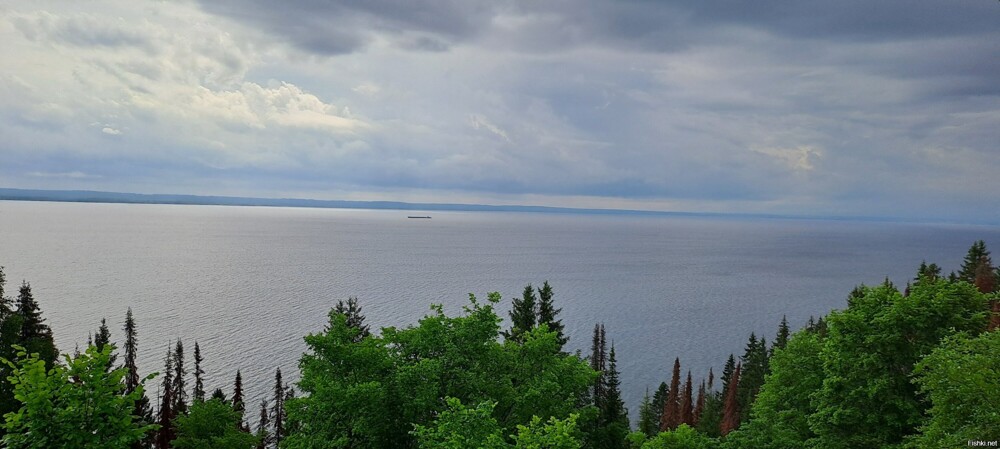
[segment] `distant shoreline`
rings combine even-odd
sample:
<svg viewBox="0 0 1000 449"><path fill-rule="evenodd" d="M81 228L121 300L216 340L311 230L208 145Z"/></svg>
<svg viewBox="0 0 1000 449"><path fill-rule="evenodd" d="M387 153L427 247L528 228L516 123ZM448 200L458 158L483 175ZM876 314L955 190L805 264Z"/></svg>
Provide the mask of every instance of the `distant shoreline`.
<svg viewBox="0 0 1000 449"><path fill-rule="evenodd" d="M0 188L0 201L28 201L98 203L237 206L318 208L417 211L513 212L564 214L609 215L671 217L739 218L762 219L910 223L955 224L997 226L990 223L970 223L939 220L913 220L885 217L811 216L772 214L660 211L621 209L578 208L545 206L465 204L459 203L415 203L391 201L324 200L285 198L271 198L170 194L147 194L78 190L53 190Z"/></svg>

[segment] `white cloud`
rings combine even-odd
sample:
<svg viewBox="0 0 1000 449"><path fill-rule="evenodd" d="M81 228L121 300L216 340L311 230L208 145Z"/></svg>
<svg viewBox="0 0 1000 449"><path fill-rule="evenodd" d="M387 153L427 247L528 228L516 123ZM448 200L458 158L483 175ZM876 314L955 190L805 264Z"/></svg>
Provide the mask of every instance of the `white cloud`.
<svg viewBox="0 0 1000 449"><path fill-rule="evenodd" d="M814 170L814 161L822 157L823 153L821 149L811 146L800 146L793 148L759 147L750 148L755 153L767 156L785 165L790 169L797 172L808 172Z"/></svg>
<svg viewBox="0 0 1000 449"><path fill-rule="evenodd" d="M508 143L512 142L507 132L495 125L486 118L476 114L469 115L469 123L475 130L484 129L497 136L498 136Z"/></svg>

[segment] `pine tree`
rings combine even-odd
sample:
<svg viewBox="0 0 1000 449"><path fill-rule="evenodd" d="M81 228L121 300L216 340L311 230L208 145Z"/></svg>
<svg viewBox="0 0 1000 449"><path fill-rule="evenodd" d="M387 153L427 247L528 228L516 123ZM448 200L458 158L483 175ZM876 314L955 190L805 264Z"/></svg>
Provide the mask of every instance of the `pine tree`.
<svg viewBox="0 0 1000 449"><path fill-rule="evenodd" d="M205 393L202 376L204 372L201 366L203 360L198 342L196 340L194 348L194 373L195 383L193 393L193 401L197 403L200 402L204 402L205 398Z"/></svg>
<svg viewBox="0 0 1000 449"><path fill-rule="evenodd" d="M256 434L260 442L256 449L265 449L271 444L271 436L268 430L269 426L268 402L267 399L262 399L260 406L260 413L257 427Z"/></svg>
<svg viewBox="0 0 1000 449"><path fill-rule="evenodd" d="M245 427L244 422L244 416L245 408L243 394L243 387L241 371L237 370L234 383L234 387L232 403L233 409L239 413L240 417L239 425L241 428Z"/></svg>
<svg viewBox="0 0 1000 449"><path fill-rule="evenodd" d="M687 377L682 395L680 408L681 414L681 422L693 427L694 423L693 389L691 372L688 370Z"/></svg>
<svg viewBox="0 0 1000 449"><path fill-rule="evenodd" d="M157 431L156 442L157 449L168 449L174 437L172 421L176 415L172 409L174 401L172 391L174 387L173 376L173 352L168 344L167 354L164 361L165 366L163 380L161 385L162 393L161 402L159 410L158 422L161 428Z"/></svg>
<svg viewBox="0 0 1000 449"><path fill-rule="evenodd" d="M740 411L737 396L737 392L740 381L741 364L737 364L728 383L730 387L724 403L724 412L722 421L720 427L720 434L724 436L739 426L740 422Z"/></svg>
<svg viewBox="0 0 1000 449"><path fill-rule="evenodd" d="M723 385L721 393L722 397L724 398L728 396L730 383L729 382L735 369L736 363L734 355L731 353L724 367L721 380L722 378Z"/></svg>
<svg viewBox="0 0 1000 449"><path fill-rule="evenodd" d="M534 328L537 323L538 309L538 302L532 285L528 284L524 289L521 300L515 298L512 302L512 309L509 314L511 321L511 329L505 333L506 338L520 342L523 334Z"/></svg>
<svg viewBox="0 0 1000 449"><path fill-rule="evenodd" d="M276 369L274 392L274 402L271 414L273 418L273 435L272 439L276 448L279 446L285 434L285 411L284 407L286 392L285 384L282 381L282 377L280 368Z"/></svg>
<svg viewBox="0 0 1000 449"><path fill-rule="evenodd" d="M334 308L334 312L345 316L347 321L347 326L359 330L358 334L352 339L356 343L371 335L369 327L365 322L366 318L362 313L362 307L360 306L356 297L349 297L346 303L340 299Z"/></svg>
<svg viewBox="0 0 1000 449"><path fill-rule="evenodd" d="M672 377L670 385L669 394L665 403L661 425L661 431L676 429L682 422L680 398L681 393L680 388L680 367L679 358L675 358Z"/></svg>
<svg viewBox="0 0 1000 449"><path fill-rule="evenodd" d="M553 291L547 280L546 280L538 291L539 298L538 317L537 323L540 325L545 324L551 332L556 332L560 348L568 342L568 338L564 334L564 326L561 320L555 319L562 309L554 307L553 298Z"/></svg>
<svg viewBox="0 0 1000 449"><path fill-rule="evenodd" d="M172 390L173 398L173 402L172 406L174 415L179 416L187 413L187 407L186 376L187 372L184 366L184 350L182 341L178 339L175 346L174 355L174 375L173 380L174 384Z"/></svg>

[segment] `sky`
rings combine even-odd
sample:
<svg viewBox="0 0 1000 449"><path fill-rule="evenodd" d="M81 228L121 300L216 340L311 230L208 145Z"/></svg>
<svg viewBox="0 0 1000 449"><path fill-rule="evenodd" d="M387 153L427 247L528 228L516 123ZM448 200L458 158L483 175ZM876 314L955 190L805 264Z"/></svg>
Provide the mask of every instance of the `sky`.
<svg viewBox="0 0 1000 449"><path fill-rule="evenodd" d="M1000 215L1000 2L993 0L687 1L659 0L373 0L0 1L0 187L334 199L511 204L686 211L884 217L997 223Z"/></svg>

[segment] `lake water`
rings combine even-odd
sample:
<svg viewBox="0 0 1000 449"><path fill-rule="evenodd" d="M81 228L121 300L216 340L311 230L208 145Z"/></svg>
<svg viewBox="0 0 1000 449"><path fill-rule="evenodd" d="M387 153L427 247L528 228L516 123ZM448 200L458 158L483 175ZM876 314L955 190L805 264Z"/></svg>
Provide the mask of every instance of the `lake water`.
<svg viewBox="0 0 1000 449"><path fill-rule="evenodd" d="M740 354L751 331L771 340L783 314L798 329L807 319L844 306L846 296L857 283L879 284L886 276L902 286L922 260L939 263L946 272L957 269L968 247L977 239L1000 245L1000 227L791 220L577 215L477 212L430 212L431 220L406 219L415 211L389 211L202 206L0 202L0 265L5 266L12 295L22 279L28 280L62 351L70 352L107 317L114 341L120 341L126 308L131 306L138 322L141 371L159 371L169 343L183 336L190 370L194 342L201 344L209 391L221 386L229 395L236 369L241 368L252 408L271 388L275 368L280 366L287 379L297 380L297 360L305 348L302 336L323 329L329 309L340 299L357 296L372 327L409 325L428 312L430 303L441 303L453 315L466 303L468 293L502 292L502 316L525 285L550 281L570 340L567 349L587 352L594 323L603 322L619 356L623 392L633 421L644 390L668 379L675 356L700 379L712 365L718 372L729 353Z"/></svg>

